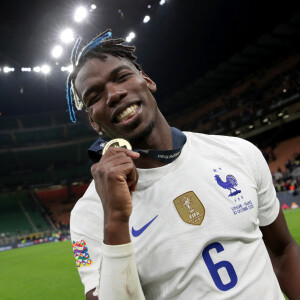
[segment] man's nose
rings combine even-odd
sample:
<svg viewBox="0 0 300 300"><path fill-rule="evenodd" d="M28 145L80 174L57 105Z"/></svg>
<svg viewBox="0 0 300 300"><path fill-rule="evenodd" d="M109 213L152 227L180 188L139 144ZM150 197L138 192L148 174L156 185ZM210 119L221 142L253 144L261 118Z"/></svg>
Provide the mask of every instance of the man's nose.
<svg viewBox="0 0 300 300"><path fill-rule="evenodd" d="M107 104L109 107L113 107L115 105L123 98L127 95L127 90L119 86L113 84L106 86L107 90Z"/></svg>

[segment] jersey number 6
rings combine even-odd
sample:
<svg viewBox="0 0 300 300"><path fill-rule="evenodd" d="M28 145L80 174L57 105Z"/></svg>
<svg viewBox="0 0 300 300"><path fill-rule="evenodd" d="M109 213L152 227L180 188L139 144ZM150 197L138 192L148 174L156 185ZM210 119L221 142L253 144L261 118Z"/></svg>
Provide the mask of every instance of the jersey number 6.
<svg viewBox="0 0 300 300"><path fill-rule="evenodd" d="M213 262L209 252L212 249L216 249L217 253L224 251L223 247L220 243L216 242L215 242L205 247L202 253L203 258L206 265L211 275L214 282L218 289L222 291L226 291L234 287L237 283L237 276L233 266L230 262L226 261L221 261L217 263ZM223 283L219 274L218 270L222 268L225 268L229 276L230 280L231 281L225 284Z"/></svg>

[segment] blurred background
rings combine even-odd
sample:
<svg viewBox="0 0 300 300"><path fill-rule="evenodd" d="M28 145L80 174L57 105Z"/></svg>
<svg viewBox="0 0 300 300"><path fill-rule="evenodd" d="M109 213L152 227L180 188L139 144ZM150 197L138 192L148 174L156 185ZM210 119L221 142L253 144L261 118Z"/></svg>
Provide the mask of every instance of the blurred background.
<svg viewBox="0 0 300 300"><path fill-rule="evenodd" d="M37 284L32 286L24 280L33 264L15 266L14 274L19 273L21 294L0 294L0 299L49 299L84 299L72 252L69 233L70 211L89 185L91 178L87 149L97 138L97 134L91 129L85 112L77 112L77 123L70 122L65 93L65 82L70 70L70 54L77 36L83 36L82 46L107 28L111 28L114 37L123 37L127 43L137 47L136 55L145 72L157 83L158 88L155 97L161 110L171 125L183 130L212 134L236 136L252 141L263 153L269 165L281 206L294 221L290 225L296 238L300 241L299 217L300 191L300 1L212 0L156 0L38 1L20 1L12 0L1 4L0 15L0 256L8 268L0 267L0 277L11 269L14 261L21 252L5 251L16 248L22 248L25 262L38 258L26 247L45 243L45 248L27 247L44 250L48 258L54 251L61 251L61 261L44 267L48 272L53 267L52 286L73 291L62 296L56 293L57 289L49 289L48 280L38 294ZM50 242L65 241L63 248L51 249ZM67 281L63 279L66 275L66 270L71 270ZM46 258L42 256L39 262L44 263ZM6 284L12 284L8 275ZM36 283L34 275L30 282Z"/></svg>

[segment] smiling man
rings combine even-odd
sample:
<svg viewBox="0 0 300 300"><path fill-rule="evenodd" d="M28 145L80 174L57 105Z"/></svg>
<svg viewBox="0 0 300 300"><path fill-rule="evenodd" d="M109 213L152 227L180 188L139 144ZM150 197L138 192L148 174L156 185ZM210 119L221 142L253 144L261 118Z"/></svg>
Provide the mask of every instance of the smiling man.
<svg viewBox="0 0 300 300"><path fill-rule="evenodd" d="M76 204L71 215L71 233L76 264L85 288L86 299L136 299L179 299L284 299L281 289L292 299L299 299L300 249L289 233L277 199L268 167L259 150L249 142L237 138L185 132L170 127L158 108L153 95L157 86L142 70L133 54L135 47L123 44L123 39L112 39L110 31L106 31L91 42L76 56L77 43L72 56L74 71L69 76L67 89L71 120L76 121L73 109L73 98L78 109L86 106L91 126L99 133L104 132L113 141L107 142L100 138L89 148L89 154L94 163L91 169L93 180L85 194ZM132 151L126 141L132 143Z"/></svg>
<svg viewBox="0 0 300 300"><path fill-rule="evenodd" d="M104 59L92 58L85 63L79 71L75 81L76 90L79 95L82 95L82 100L86 104L90 120L93 127L98 133L102 129L106 134L112 138L122 137L130 141L136 141L143 140L151 134L153 138L160 136L156 134L158 130L165 127L154 123L161 122L166 122L162 116L158 117L159 113L156 103L152 94L156 89L156 85L144 72L140 71L129 61L125 59L121 61L118 57L108 55ZM98 101L105 98L105 101ZM119 102L123 99L127 100Z"/></svg>

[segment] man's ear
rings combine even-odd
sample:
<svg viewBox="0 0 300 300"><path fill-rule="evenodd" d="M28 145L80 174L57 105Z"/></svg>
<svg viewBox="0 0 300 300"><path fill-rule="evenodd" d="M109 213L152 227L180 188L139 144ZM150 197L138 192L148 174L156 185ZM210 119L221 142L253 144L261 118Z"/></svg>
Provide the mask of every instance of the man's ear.
<svg viewBox="0 0 300 300"><path fill-rule="evenodd" d="M101 127L93 120L89 112L88 111L88 115L90 123L94 130L98 133L101 131Z"/></svg>
<svg viewBox="0 0 300 300"><path fill-rule="evenodd" d="M149 89L152 93L156 92L157 88L155 83L148 75L143 72L145 71L141 71L141 74L144 79L147 83L147 85Z"/></svg>

